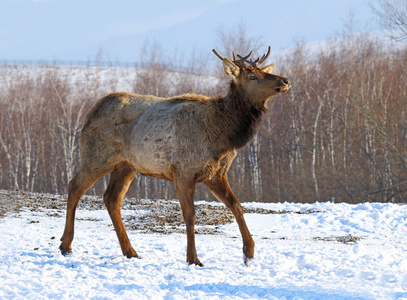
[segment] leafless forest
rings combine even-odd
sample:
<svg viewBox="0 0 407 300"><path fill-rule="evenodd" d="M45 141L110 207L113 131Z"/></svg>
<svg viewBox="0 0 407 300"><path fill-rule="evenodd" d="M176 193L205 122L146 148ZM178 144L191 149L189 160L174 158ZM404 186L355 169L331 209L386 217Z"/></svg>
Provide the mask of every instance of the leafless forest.
<svg viewBox="0 0 407 300"><path fill-rule="evenodd" d="M296 48L268 60L276 63L275 73L289 78L293 87L290 91L275 98L270 102L261 130L250 144L240 151L229 173L229 180L240 201L278 202L282 201L307 202L335 200L353 203L369 201L386 202L405 202L407 186L407 47L398 44L394 46L371 37L349 34L315 49L299 44ZM126 66L62 66L58 64L21 65L3 64L0 68L0 189L59 193L66 193L69 180L78 168L80 160L79 139L84 116L97 99L107 93L124 90L141 94L168 96L190 92L208 95L222 94L226 89L228 82L220 67L218 59L211 54L204 57L195 56L191 62L183 62L184 68L177 67L177 60L166 60L156 46L146 50L137 67ZM143 198L176 198L172 183L137 174L128 195ZM108 181L104 177L87 193L102 194ZM198 186L195 199L212 199L204 186Z"/></svg>

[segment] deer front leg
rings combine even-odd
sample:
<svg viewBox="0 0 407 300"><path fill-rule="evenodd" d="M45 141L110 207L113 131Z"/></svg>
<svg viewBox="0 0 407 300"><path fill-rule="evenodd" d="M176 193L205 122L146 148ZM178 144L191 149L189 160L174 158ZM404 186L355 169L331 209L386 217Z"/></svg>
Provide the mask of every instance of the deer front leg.
<svg viewBox="0 0 407 300"><path fill-rule="evenodd" d="M200 266L204 266L199 260L197 256L195 244L195 233L194 229L196 216L195 213L193 198L195 187L195 181L176 181L176 190L180 203L182 210L184 220L186 224L187 244L187 261L189 265L194 264Z"/></svg>
<svg viewBox="0 0 407 300"><path fill-rule="evenodd" d="M235 217L241 233L243 242L243 246L244 262L246 266L249 266L254 255L254 242L247 226L243 215L244 213L240 203L232 191L227 180L226 175L221 175L223 176L215 177L205 183L215 197L225 204L232 212Z"/></svg>

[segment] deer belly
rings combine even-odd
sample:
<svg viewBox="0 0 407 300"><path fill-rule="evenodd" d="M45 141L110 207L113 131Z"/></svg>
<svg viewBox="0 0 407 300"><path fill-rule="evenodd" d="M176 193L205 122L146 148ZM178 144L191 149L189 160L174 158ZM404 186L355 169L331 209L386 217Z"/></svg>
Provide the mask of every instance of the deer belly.
<svg viewBox="0 0 407 300"><path fill-rule="evenodd" d="M127 154L128 159L140 173L157 177L161 177L169 179L172 177L170 169L175 159L175 154L173 142L174 138L170 133L164 134L161 132L151 130L144 134L138 130L133 130Z"/></svg>

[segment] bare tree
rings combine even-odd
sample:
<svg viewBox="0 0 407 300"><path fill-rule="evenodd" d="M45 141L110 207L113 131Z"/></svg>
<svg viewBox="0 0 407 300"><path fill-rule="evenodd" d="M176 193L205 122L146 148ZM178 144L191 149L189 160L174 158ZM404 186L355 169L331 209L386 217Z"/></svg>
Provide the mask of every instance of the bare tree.
<svg viewBox="0 0 407 300"><path fill-rule="evenodd" d="M167 64L163 55L164 52L161 45L156 42L150 43L147 40L142 49L140 59L140 66L142 67L135 70L137 75L134 86L134 92L138 94L150 94L158 96L168 96L169 92L169 86L168 73L164 71L168 69Z"/></svg>
<svg viewBox="0 0 407 300"><path fill-rule="evenodd" d="M232 27L232 29L229 29L222 26L217 29L218 38L220 43L217 47L219 49L224 53L227 53L229 57L232 57L233 52L245 55L255 48L260 51L264 50L260 46L261 41L260 38L248 35L246 30L246 26L242 20L240 23Z"/></svg>
<svg viewBox="0 0 407 300"><path fill-rule="evenodd" d="M407 40L407 0L372 0L369 4L371 8L378 18L381 26L386 30L388 30L389 37L397 41L403 41Z"/></svg>
<svg viewBox="0 0 407 300"><path fill-rule="evenodd" d="M350 24L343 36L324 45L320 52L300 43L296 48L281 54L278 73L286 74L292 84L292 90L268 104L268 111L261 130L252 143L240 151L230 169L229 173L236 195L242 199L268 202L281 201L312 202L319 198L321 202L333 197L347 202L374 201L405 202L407 191L407 63L407 46L393 47L366 34L358 34ZM199 53L191 56L182 53L168 60L159 44L150 43L145 45L140 61L142 68L98 67L88 66L84 68L73 67L69 70L56 66L0 66L0 188L48 192L65 192L67 187L66 173L71 173L76 168L79 155L78 143L84 115L97 98L116 90L132 90L137 93L165 96L183 93L198 93L210 96L222 93L225 88L225 80L212 73L211 60ZM226 46L240 54L246 54L252 49L264 50L256 38L249 37L243 24L230 35L225 28L219 29L219 47L223 53ZM171 184L151 178L137 176L130 193L135 197L176 198L175 190ZM197 199L210 199L208 190L203 186L196 191ZM91 193L102 193L108 179L97 183ZM372 0L376 7L385 2ZM249 45L240 49L237 44Z"/></svg>

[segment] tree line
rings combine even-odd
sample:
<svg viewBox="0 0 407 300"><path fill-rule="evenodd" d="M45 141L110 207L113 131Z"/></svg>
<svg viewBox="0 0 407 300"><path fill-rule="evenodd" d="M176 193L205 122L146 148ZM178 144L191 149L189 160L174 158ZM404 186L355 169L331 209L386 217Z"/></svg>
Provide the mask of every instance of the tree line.
<svg viewBox="0 0 407 300"><path fill-rule="evenodd" d="M228 174L233 189L241 201L279 202L284 201L303 202L326 201L333 199L353 203L369 201L388 202L404 202L407 190L407 69L407 48L399 45L397 47L366 35L349 33L316 49L301 44L277 57L275 73L289 78L292 86L290 91L271 100L260 130L252 142L239 152ZM213 71L205 59L197 56L177 73L176 62L167 60L161 56L162 51L156 45L146 48L141 57L139 67L73 67L0 65L0 188L66 194L69 181L79 167L80 156L79 141L84 117L96 100L107 93L123 89L140 94L151 94L165 97L183 93L198 93L210 96L225 93L229 81L220 69ZM137 174L127 195L143 198L177 198L172 183ZM88 193L102 194L109 179L104 177ZM195 199L213 199L204 186L198 186ZM219 62L215 56L212 61Z"/></svg>

